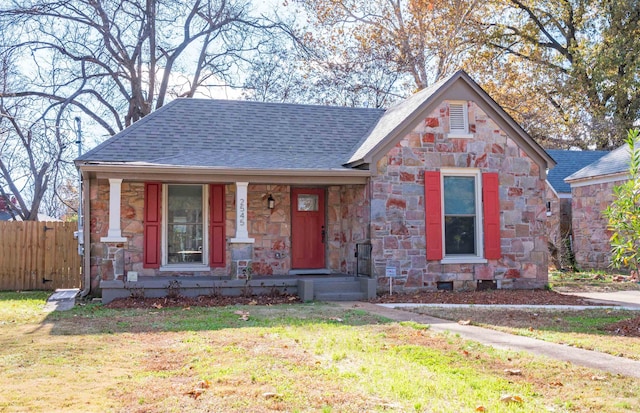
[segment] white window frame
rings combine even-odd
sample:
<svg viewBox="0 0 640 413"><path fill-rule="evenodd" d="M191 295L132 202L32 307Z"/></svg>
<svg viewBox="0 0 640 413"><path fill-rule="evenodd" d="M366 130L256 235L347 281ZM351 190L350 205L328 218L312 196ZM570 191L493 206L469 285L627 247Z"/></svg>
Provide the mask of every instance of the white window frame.
<svg viewBox="0 0 640 413"><path fill-rule="evenodd" d="M162 190L162 232L161 251L162 263L159 271L210 271L209 262L209 255L208 251L209 245L209 196L208 185L200 184L164 183ZM202 256L202 263L168 263L168 256L168 188L170 185L191 186L202 186L203 235Z"/></svg>
<svg viewBox="0 0 640 413"><path fill-rule="evenodd" d="M485 263L489 262L484 257L483 209L482 198L482 179L481 170L476 168L443 168L440 172L440 186L442 191L441 198L441 207L442 215L441 219L442 231L442 245L444 258L440 262L444 264L464 264ZM445 210L445 202L444 204L445 193L444 178L451 176L474 177L475 181L476 224L475 232L476 254L463 255L459 254L451 255L446 254Z"/></svg>
<svg viewBox="0 0 640 413"><path fill-rule="evenodd" d="M474 136L469 132L468 105L468 101L449 101L449 130L448 137L459 138L470 138ZM451 119L451 112L452 106L460 106L462 110L463 120L463 128L459 129L453 129Z"/></svg>

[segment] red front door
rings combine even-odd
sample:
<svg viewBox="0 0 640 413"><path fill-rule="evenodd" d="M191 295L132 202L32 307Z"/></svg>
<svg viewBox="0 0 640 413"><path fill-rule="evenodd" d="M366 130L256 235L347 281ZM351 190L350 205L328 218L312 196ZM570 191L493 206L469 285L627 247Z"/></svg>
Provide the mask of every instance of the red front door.
<svg viewBox="0 0 640 413"><path fill-rule="evenodd" d="M324 202L325 196L325 189L292 188L292 269L314 269L325 268L325 245L326 231Z"/></svg>

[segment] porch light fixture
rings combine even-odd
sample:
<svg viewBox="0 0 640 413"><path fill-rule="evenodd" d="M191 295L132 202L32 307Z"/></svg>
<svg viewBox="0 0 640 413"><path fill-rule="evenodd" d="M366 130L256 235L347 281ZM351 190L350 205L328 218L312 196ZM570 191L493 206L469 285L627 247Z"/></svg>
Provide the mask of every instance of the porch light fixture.
<svg viewBox="0 0 640 413"><path fill-rule="evenodd" d="M270 209L274 209L275 207L275 200L270 193L267 199L268 205L269 210Z"/></svg>

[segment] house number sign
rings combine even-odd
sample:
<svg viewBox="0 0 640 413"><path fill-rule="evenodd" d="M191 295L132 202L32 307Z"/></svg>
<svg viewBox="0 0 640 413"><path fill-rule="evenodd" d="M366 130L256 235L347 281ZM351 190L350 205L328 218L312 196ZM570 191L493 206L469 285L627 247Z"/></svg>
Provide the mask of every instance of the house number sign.
<svg viewBox="0 0 640 413"><path fill-rule="evenodd" d="M239 201L238 208L238 212L239 216L238 217L240 226L242 227L246 227L246 199L244 198L240 198Z"/></svg>
<svg viewBox="0 0 640 413"><path fill-rule="evenodd" d="M247 194L248 182L236 182L236 236L229 241L233 243L254 243L254 238L249 238L247 222Z"/></svg>

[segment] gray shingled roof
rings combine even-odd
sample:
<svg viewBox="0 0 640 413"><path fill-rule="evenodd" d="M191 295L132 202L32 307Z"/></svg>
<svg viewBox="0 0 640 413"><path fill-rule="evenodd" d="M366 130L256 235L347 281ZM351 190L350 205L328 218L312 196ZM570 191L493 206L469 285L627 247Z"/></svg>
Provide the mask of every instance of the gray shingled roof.
<svg viewBox="0 0 640 413"><path fill-rule="evenodd" d="M571 193L570 185L565 182L564 179L575 172L597 160L610 152L606 151L582 151L560 150L546 150L557 163L555 167L548 172L547 179L557 193Z"/></svg>
<svg viewBox="0 0 640 413"><path fill-rule="evenodd" d="M171 166L277 169L325 169L342 168L357 143L370 132L385 112L381 109L354 108L222 100L190 99L176 99L76 159L85 162L116 162Z"/></svg>
<svg viewBox="0 0 640 413"><path fill-rule="evenodd" d="M301 169L318 170L345 170L347 165L353 167L370 161L369 157L413 124L424 110L460 79L489 103L496 116L506 121L505 125L514 131L523 147L547 165L553 162L549 155L534 141L462 70L413 95L387 110L223 100L179 99L164 106L80 157L75 161L94 163L116 163L158 166L178 166L235 169L253 168L259 170Z"/></svg>
<svg viewBox="0 0 640 413"><path fill-rule="evenodd" d="M569 182L573 180L592 178L605 175L624 173L629 170L630 153L628 144L624 144L624 145L612 151L567 177L565 180Z"/></svg>

